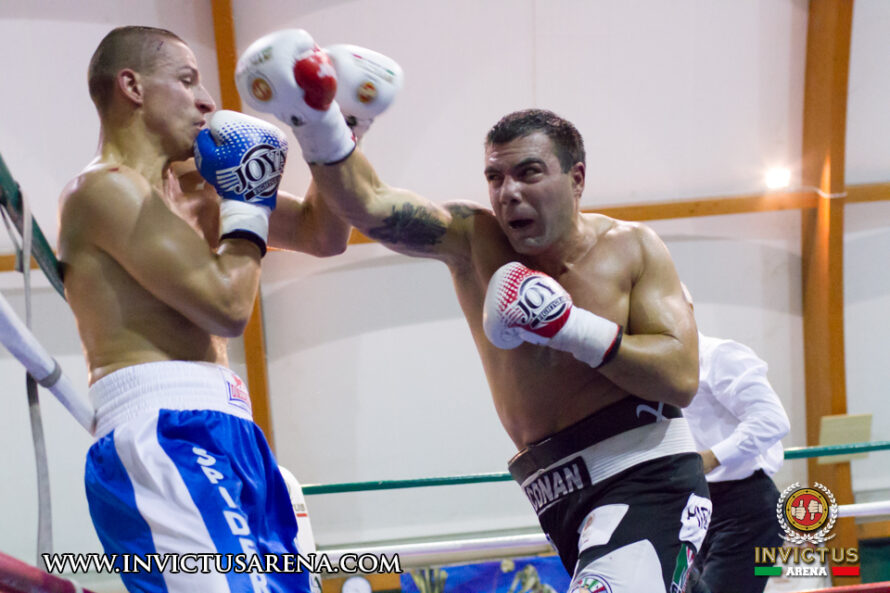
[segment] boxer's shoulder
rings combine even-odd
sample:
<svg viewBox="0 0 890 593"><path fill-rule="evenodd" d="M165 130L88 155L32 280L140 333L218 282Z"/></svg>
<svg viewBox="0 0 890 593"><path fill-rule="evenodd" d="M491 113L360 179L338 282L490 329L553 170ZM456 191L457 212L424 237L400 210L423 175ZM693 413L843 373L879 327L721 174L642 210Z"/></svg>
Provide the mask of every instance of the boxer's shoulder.
<svg viewBox="0 0 890 593"><path fill-rule="evenodd" d="M141 200L151 195L153 189L145 177L134 169L125 165L104 163L91 163L67 185L63 191L62 198L66 203L74 201L83 206L107 207L111 198Z"/></svg>

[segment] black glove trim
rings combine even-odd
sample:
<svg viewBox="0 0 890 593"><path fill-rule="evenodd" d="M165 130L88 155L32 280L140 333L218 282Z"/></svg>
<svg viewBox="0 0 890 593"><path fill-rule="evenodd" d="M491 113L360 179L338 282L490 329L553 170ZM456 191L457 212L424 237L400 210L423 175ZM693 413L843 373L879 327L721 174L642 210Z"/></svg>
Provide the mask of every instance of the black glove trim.
<svg viewBox="0 0 890 593"><path fill-rule="evenodd" d="M265 241L258 235L250 231L241 229L237 229L224 234L220 237L220 241L227 239L243 239L251 242L258 246L261 252L261 257L264 257L267 251L267 246Z"/></svg>

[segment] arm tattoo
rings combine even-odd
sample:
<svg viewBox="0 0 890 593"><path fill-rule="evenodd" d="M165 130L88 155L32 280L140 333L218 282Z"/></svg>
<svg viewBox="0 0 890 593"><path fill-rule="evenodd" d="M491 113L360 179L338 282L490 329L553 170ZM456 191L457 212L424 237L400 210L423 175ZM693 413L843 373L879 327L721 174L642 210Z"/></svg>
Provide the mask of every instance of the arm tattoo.
<svg viewBox="0 0 890 593"><path fill-rule="evenodd" d="M407 246L417 248L434 245L440 242L446 231L445 224L439 220L430 212L420 207L405 202L398 211L395 205L392 210L392 214L383 220L383 225L369 230L369 237L383 242L393 244L403 244Z"/></svg>
<svg viewBox="0 0 890 593"><path fill-rule="evenodd" d="M445 206L448 211L456 218L466 219L478 213L481 209L479 206L465 203L453 203Z"/></svg>

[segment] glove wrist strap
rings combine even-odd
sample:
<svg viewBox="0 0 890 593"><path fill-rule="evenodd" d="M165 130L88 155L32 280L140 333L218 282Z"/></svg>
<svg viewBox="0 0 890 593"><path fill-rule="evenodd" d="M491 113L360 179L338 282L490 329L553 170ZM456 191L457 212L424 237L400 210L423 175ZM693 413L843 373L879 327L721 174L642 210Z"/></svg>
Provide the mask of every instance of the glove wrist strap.
<svg viewBox="0 0 890 593"><path fill-rule="evenodd" d="M619 325L598 315L576 306L572 310L563 328L546 344L555 349L571 353L575 358L595 368L599 367L608 362L617 354L623 335L623 328Z"/></svg>
<svg viewBox="0 0 890 593"><path fill-rule="evenodd" d="M258 245L263 255L265 255L269 229L269 217L272 211L267 207L229 199L222 199L220 206L220 239L239 238L250 240Z"/></svg>
<svg viewBox="0 0 890 593"><path fill-rule="evenodd" d="M295 136L300 144L304 158L308 164L336 164L346 159L354 150L356 146L356 141L352 131L346 123L336 102L333 102L322 118L318 120L308 122L300 126L291 126Z"/></svg>

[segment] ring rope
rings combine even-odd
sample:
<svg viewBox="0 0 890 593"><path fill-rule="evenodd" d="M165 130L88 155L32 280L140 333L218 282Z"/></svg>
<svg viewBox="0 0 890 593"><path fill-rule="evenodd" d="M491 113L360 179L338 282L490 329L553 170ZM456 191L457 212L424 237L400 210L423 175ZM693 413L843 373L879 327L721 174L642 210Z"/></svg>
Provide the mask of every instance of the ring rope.
<svg viewBox="0 0 890 593"><path fill-rule="evenodd" d="M525 555L545 553L552 550L546 535L536 528L531 532L505 534L453 536L449 539L430 541L405 541L377 542L366 545L354 544L347 546L320 546L319 550L328 556L334 564L338 564L340 557L346 554L364 553L389 556L396 554L402 559L402 567L421 566L449 562L457 555L478 560L484 556L492 558L519 554ZM837 517L853 517L875 515L890 515L890 500L871 503L842 505L837 507ZM889 591L882 588L874 591Z"/></svg>
<svg viewBox="0 0 890 593"><path fill-rule="evenodd" d="M831 587L815 590L802 591L801 593L886 593L890 592L890 581L884 581L873 583L847 586Z"/></svg>
<svg viewBox="0 0 890 593"><path fill-rule="evenodd" d="M81 398L70 379L64 374L58 371L58 363L37 340L31 331L22 322L4 296L0 293L0 341L37 381L49 390L90 434L94 434L95 413L92 406Z"/></svg>
<svg viewBox="0 0 890 593"><path fill-rule="evenodd" d="M94 433L94 411L91 405L80 398L72 383L62 372L58 364L35 338L26 324L21 321L7 301L0 293L0 341L26 369L35 380L50 391L90 434ZM18 185L14 180L1 156L0 159L0 207L13 222L16 229L23 238L22 268L27 277L30 269L29 258L24 252L30 252L56 291L65 299L60 265L37 222L32 217Z"/></svg>
<svg viewBox="0 0 890 593"><path fill-rule="evenodd" d="M92 593L91 591L83 588L73 581L52 575L13 557L0 552L0 591L7 591L11 593Z"/></svg>
<svg viewBox="0 0 890 593"><path fill-rule="evenodd" d="M870 442L866 442L806 447L799 447L789 448L785 450L785 459L797 459L824 456L851 454L890 449L890 441L874 441Z"/></svg>
<svg viewBox="0 0 890 593"><path fill-rule="evenodd" d="M512 476L506 472L496 472L453 476L356 482L328 484L308 484L303 486L303 495L313 495L425 487L494 482L512 481ZM890 441L869 442L822 446L789 448L785 453L785 459L793 459L850 454L890 449Z"/></svg>

